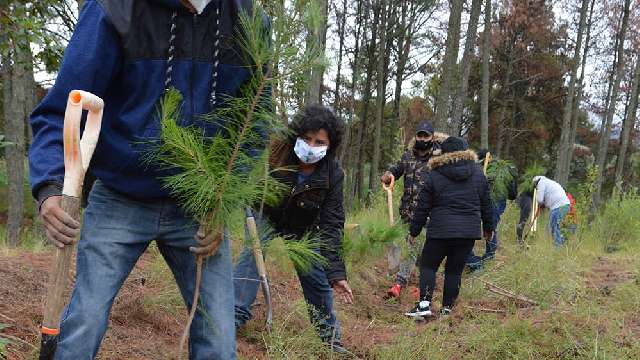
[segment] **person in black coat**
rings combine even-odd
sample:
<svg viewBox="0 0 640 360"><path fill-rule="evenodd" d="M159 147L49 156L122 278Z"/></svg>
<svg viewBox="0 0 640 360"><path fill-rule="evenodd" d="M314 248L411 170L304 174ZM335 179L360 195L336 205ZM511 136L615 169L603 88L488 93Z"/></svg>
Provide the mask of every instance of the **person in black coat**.
<svg viewBox="0 0 640 360"><path fill-rule="evenodd" d="M488 182L481 169L476 163L477 155L469 149L466 141L462 138L450 137L442 143L442 155L430 160L429 165L431 170L424 180L424 185L419 194L417 207L410 228L410 235L416 237L427 223L427 241L422 251L420 275L420 300L412 310L406 313L407 316L418 318L431 315L431 304L436 281L436 273L442 261L446 258L442 314L449 314L458 296L466 258L473 248L475 240L482 238L484 228L484 239L490 239L493 235L494 226L493 219L493 206Z"/></svg>
<svg viewBox="0 0 640 360"><path fill-rule="evenodd" d="M295 116L290 126L290 136L282 141L272 142L269 162L275 178L287 187L286 195L274 205L265 207L262 217L257 218L263 243L269 241L276 236L282 236L294 241L304 238L307 233L319 242L317 251L327 260L326 264L312 263L309 269L296 269L308 308L310 318L322 341L330 345L333 352L348 353L341 343L341 330L333 306L334 291L347 303L353 303L353 294L347 281L345 266L341 253L345 215L343 205L343 190L344 174L335 156L342 139L344 123L329 108L319 105L308 105ZM257 269L253 252L247 247L242 252L237 261L234 273L235 311L236 327L241 327L252 317L251 307L255 300L259 286Z"/></svg>

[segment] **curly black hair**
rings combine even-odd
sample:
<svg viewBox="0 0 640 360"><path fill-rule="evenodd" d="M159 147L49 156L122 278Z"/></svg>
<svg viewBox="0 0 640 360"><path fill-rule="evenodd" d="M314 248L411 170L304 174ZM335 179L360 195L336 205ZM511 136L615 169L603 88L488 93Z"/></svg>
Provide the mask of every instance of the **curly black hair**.
<svg viewBox="0 0 640 360"><path fill-rule="evenodd" d="M341 145L344 133L344 124L343 120L336 116L330 108L319 104L313 104L306 106L295 115L289 127L292 132L292 140L309 132L316 132L321 129L326 130L329 136L330 144L328 151L328 156L334 156Z"/></svg>

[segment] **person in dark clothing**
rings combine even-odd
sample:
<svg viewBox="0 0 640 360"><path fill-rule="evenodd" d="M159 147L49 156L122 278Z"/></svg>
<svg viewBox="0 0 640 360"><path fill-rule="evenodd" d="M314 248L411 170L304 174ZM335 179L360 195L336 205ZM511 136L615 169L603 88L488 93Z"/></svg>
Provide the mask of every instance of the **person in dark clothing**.
<svg viewBox="0 0 640 360"><path fill-rule="evenodd" d="M241 28L241 13L251 14L254 8L253 0L198 1L196 6L190 2L177 0L97 1L87 0L82 7L75 30L67 46L55 83L29 117L34 137L29 155L30 179L33 196L39 201L39 212L49 239L58 247L71 246L80 227L61 207L61 194L64 177L63 144L63 122L68 95L74 88L88 91L103 99L105 104L100 137L88 172L97 179L90 193L78 244L76 282L61 324L56 359L86 359L95 357L109 322L109 314L115 297L139 258L154 239L160 252L173 272L186 305L190 308L196 281L196 262L193 252L204 250L201 246L214 238L221 240L217 253L203 260L200 303L191 327L189 338L190 359L236 359L236 341L234 331L231 252L228 237L201 231L197 220L185 212L160 179L170 173L145 161L142 157L152 149L161 132L156 107L167 89L174 88L181 93L183 101L179 121L180 125L197 127L209 137L224 129L225 124L203 120L201 116L225 106L227 101L239 95L242 87L252 76L241 41L235 39ZM263 25L269 26L265 16Z"/></svg>
<svg viewBox="0 0 640 360"><path fill-rule="evenodd" d="M496 231L494 231L493 237L486 242L484 255L480 257L474 254L472 249L466 262L471 270L477 270L481 267L483 262L494 258L498 244L498 233L497 229L501 218L506 208L507 200L515 200L517 197L517 171L514 167L510 167L511 179L506 185L507 189L507 193L499 198L493 200L494 205L493 220ZM489 152L487 149L481 149L478 153L478 164L483 165L486 157ZM495 180L488 173L487 176L490 188L493 190ZM491 168L491 159L489 165Z"/></svg>
<svg viewBox="0 0 640 360"><path fill-rule="evenodd" d="M343 123L327 108L320 105L310 105L297 115L290 126L293 135L282 143L272 144L270 161L272 169L276 169L274 177L290 188L286 195L276 206L265 207L262 219L257 219L263 243L279 235L293 240L300 239L309 233L321 242L319 253L329 262L326 267L315 263L306 271L298 270L298 275L309 310L309 315L322 341L328 343L336 353L347 353L341 342L340 326L333 309L333 287L345 303L352 303L353 295L347 280L345 266L340 253L342 245L344 224L343 191L344 174L335 157L336 151L342 141ZM234 276L236 328L243 326L252 316L250 308L255 300L259 286L257 269L253 252L248 246L242 252L236 264Z"/></svg>
<svg viewBox="0 0 640 360"><path fill-rule="evenodd" d="M530 222L531 213L533 205L533 191L531 190L529 191L524 191L519 195L518 200L518 205L520 210L519 221L517 227L517 238L520 245L524 245L524 232L525 228Z"/></svg>
<svg viewBox="0 0 640 360"><path fill-rule="evenodd" d="M420 191L418 202L410 227L410 235L416 237L429 219L426 232L427 240L422 252L420 275L420 300L412 310L406 313L407 316L418 318L431 315L431 304L436 281L436 273L442 261L446 258L444 292L441 314L447 315L451 312L459 293L461 278L467 256L473 247L475 241L483 236L482 229L484 229L484 239L492 238L494 228L493 217L493 205L488 183L480 167L476 164L477 156L473 151L469 150L467 142L463 138L451 137L442 143L442 155L429 161L430 171L424 180L424 185Z"/></svg>
<svg viewBox="0 0 640 360"><path fill-rule="evenodd" d="M413 215L420 186L420 180L425 176L428 171L428 162L440 146L433 141L434 131L432 124L428 122L421 122L416 129L415 142L412 150L405 152L399 161L391 166L381 177L381 182L385 184L389 184L394 180L404 176L404 191L401 199L400 208L400 216L403 223L409 224ZM399 297L402 288L407 286L417 259L418 253L421 246L421 242L408 242L409 251L399 266L399 270L396 276L396 282L387 292L388 296L393 297ZM390 250L393 252L400 252L399 246Z"/></svg>

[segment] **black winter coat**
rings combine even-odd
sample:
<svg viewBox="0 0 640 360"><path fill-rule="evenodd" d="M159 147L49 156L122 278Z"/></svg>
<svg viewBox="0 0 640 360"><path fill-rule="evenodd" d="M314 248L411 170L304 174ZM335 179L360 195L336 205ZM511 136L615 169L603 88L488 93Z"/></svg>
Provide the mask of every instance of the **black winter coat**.
<svg viewBox="0 0 640 360"><path fill-rule="evenodd" d="M328 265L325 270L329 281L333 282L346 279L346 270L341 254L345 216L343 204L343 188L344 174L339 164L334 159L326 158L319 162L314 172L301 184L297 183L298 172L294 170L298 163L294 153L290 155L288 162L290 169L276 172L273 177L289 187L287 195L274 207L266 207L264 211L266 216L276 232L282 235L299 239L307 233L321 241L320 253L328 260Z"/></svg>
<svg viewBox="0 0 640 360"><path fill-rule="evenodd" d="M487 231L493 231L495 227L493 223L493 205L488 183L480 167L476 164L477 156L473 151L468 150L443 154L428 161L431 170L424 180L424 186L420 192L414 218L411 223L410 232L412 236L417 236L430 217L426 233L429 239L480 239L482 235L482 227Z"/></svg>

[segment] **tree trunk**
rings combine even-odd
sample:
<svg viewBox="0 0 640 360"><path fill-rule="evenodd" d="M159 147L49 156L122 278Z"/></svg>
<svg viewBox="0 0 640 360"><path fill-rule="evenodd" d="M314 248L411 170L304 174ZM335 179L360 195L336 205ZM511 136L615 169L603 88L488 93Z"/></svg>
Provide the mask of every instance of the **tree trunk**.
<svg viewBox="0 0 640 360"><path fill-rule="evenodd" d="M9 46L9 53L4 56L2 72L4 115L5 122L4 129L6 141L10 143L4 147L8 180L7 197L8 210L6 232L6 242L8 246L13 247L17 246L19 242L24 209L24 168L25 154L24 147L26 110L27 84L26 67L33 65L24 63L25 57L25 52L13 38L7 42Z"/></svg>
<svg viewBox="0 0 640 360"><path fill-rule="evenodd" d="M326 36L328 16L328 0L318 0L318 3L321 17L319 26L314 29L309 29L307 41L307 47L312 51L316 51L320 54L320 58L324 58L326 43ZM306 93L305 104L322 103L322 97L321 90L323 81L324 65L320 64L316 64L311 70L310 78L308 83L308 87Z"/></svg>
<svg viewBox="0 0 640 360"><path fill-rule="evenodd" d="M379 31L380 35L378 55L377 84L377 109L373 150L373 156L370 170L369 183L369 191L374 192L376 181L380 161L382 125L384 114L384 108L386 101L385 91L386 55L386 0L380 0L380 12Z"/></svg>
<svg viewBox="0 0 640 360"><path fill-rule="evenodd" d="M504 140L505 135L506 137L505 126L505 121L507 108L513 103L513 92L510 87L511 77L513 69L513 49L511 48L508 55L507 62L507 68L505 72L501 98L502 103L501 106L499 116L496 123L498 128L498 132L496 141L495 154L499 159L502 155Z"/></svg>
<svg viewBox="0 0 640 360"><path fill-rule="evenodd" d="M336 77L336 82L334 96L334 103L333 107L336 114L340 115L340 104L341 96L340 98L341 76L342 64L344 44L345 34L346 15L348 0L343 0L343 6L341 15L337 16L339 23L338 28L339 42L338 57Z"/></svg>
<svg viewBox="0 0 640 360"><path fill-rule="evenodd" d="M560 143L558 148L556 168L556 180L565 187L568 180L569 170L568 166L570 155L573 151L573 144L570 144L571 136L571 115L573 108L573 102L575 95L575 91L578 73L578 67L580 64L580 59L583 34L586 22L587 14L589 6L589 0L582 0L579 24L571 69L569 86L564 108Z"/></svg>
<svg viewBox="0 0 640 360"><path fill-rule="evenodd" d="M408 4L407 4L409 0L401 0L401 10L400 21L397 40L397 49L398 57L396 69L395 85L393 105L393 115L396 126L399 126L400 122L400 114L402 90L402 82L403 84L405 70L411 45L411 34L408 30L407 18ZM394 149L396 145L394 141L390 141L390 150ZM404 139L400 140L404 143Z"/></svg>
<svg viewBox="0 0 640 360"><path fill-rule="evenodd" d="M377 36L377 31L380 11L380 7L376 6L374 9L374 19L371 27L372 29L372 34L368 48L367 58L368 56L367 72L363 97L363 108L362 115L360 119L360 127L358 137L358 155L356 161L357 170L356 177L356 189L359 200L363 200L365 197L364 176L365 170L365 160L364 151L366 146L365 142L366 136L366 128L367 118L369 114L369 104L371 97L372 77L374 70L374 65L376 62L375 55L375 51Z"/></svg>
<svg viewBox="0 0 640 360"><path fill-rule="evenodd" d="M605 171L606 162L609 140L611 129L611 125L615 112L616 103L619 91L619 87L624 70L625 65L624 52L625 35L628 27L629 9L631 0L625 0L625 2L622 22L618 36L619 39L617 49L617 61L614 79L613 81L612 90L603 130L601 134L597 160L597 168L595 188L593 196L593 201L594 209L599 207L601 200L601 194L603 179L603 175Z"/></svg>
<svg viewBox="0 0 640 360"><path fill-rule="evenodd" d="M452 116L452 121L450 125L450 134L457 136L460 134L460 126L462 119L463 111L467 96L468 88L468 81L471 69L471 58L473 57L475 48L477 32L477 27L481 10L482 0L473 0L472 2L469 22L466 35L465 46L462 62L462 75L458 89L457 95L454 99L453 111Z"/></svg>
<svg viewBox="0 0 640 360"><path fill-rule="evenodd" d="M590 10L585 43L585 47L582 58L581 70L581 74L579 79L577 93L573 105L571 131L571 136L570 143L572 147L571 153L568 159L569 159L567 166L567 171L570 175L570 169L573 156L573 147L576 142L577 130L579 115L579 106L582 99L586 65L586 60L587 60L590 47L591 35L591 30L595 0L591 0Z"/></svg>
<svg viewBox="0 0 640 360"><path fill-rule="evenodd" d="M455 72L459 47L461 20L461 16L464 0L450 0L450 11L446 44L446 49L443 63L441 83L436 102L436 108L435 125L436 129L443 130L447 128L447 119L449 114L450 102L450 93Z"/></svg>
<svg viewBox="0 0 640 360"><path fill-rule="evenodd" d="M638 96L638 90L640 79L640 55L636 60L630 98L630 102L624 122L623 126L623 130L621 135L620 144L615 175L615 181L616 185L620 186L622 181L625 161L625 157L627 150L631 131L635 126Z"/></svg>
<svg viewBox="0 0 640 360"><path fill-rule="evenodd" d="M485 3L484 28L483 38L482 61L482 79L481 102L481 148L485 149L489 149L489 100L491 84L490 83L490 68L489 66L491 46L491 0L486 0Z"/></svg>
<svg viewBox="0 0 640 360"><path fill-rule="evenodd" d="M348 165L348 169L350 184L351 185L348 189L346 202L348 208L352 208L356 190L356 173L355 169L357 165L353 163L354 155L357 151L352 151L346 152L347 147L354 137L355 130L354 125L354 115L356 111L355 101L356 95L356 85L358 81L360 71L359 66L360 44L360 40L362 25L362 5L363 1L359 0L356 17L357 24L352 67L352 79L350 91L351 95L351 99L349 116L349 120L347 126L347 140L342 148L342 153L341 158L344 158L346 153L346 162ZM364 16L365 29L366 29L368 16ZM358 149L358 144L354 147ZM363 12L367 14L368 10Z"/></svg>

